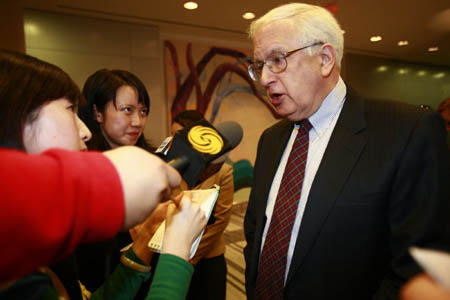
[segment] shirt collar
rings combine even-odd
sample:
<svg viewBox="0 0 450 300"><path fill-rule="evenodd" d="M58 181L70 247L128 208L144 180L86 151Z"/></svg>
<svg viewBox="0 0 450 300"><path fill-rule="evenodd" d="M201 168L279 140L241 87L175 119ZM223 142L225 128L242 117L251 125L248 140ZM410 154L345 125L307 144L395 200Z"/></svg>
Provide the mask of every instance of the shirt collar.
<svg viewBox="0 0 450 300"><path fill-rule="evenodd" d="M340 76L336 85L333 90L329 93L322 103L318 110L310 117L308 119L312 125L315 132L320 136L330 125L336 115L340 110L343 104L347 90L346 86L344 82Z"/></svg>

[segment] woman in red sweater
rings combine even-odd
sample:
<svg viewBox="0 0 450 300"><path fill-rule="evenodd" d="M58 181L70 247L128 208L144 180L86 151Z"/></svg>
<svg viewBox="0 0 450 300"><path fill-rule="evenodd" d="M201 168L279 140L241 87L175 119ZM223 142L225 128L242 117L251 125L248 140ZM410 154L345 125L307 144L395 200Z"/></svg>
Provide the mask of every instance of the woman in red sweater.
<svg viewBox="0 0 450 300"><path fill-rule="evenodd" d="M62 148L72 150L86 150L85 142L91 138L91 133L78 117L76 113L78 103L83 100L78 88L66 73L57 67L29 56L0 50L0 99L2 106L0 117L1 122L9 126L0 126L0 146L24 150L30 153L40 153L50 148ZM206 223L205 217L201 215L199 207L187 205L185 201L180 205L180 209L184 216L180 217L175 209L171 209L168 218L179 222L167 222L175 225L178 228L167 232L185 231L186 235L192 237L192 241L187 238L180 246L173 243L167 245L168 252L176 255L181 248L181 258L187 260L182 256ZM140 251L149 252L145 243L135 243L133 256L124 258L124 265L138 272L149 272L149 268L133 261L133 257L139 260ZM24 282L23 288L16 289L20 296L27 298L39 291L32 286L37 282L40 286L51 283L46 276L37 276L32 281ZM15 283L8 283L1 286L0 291L6 293L10 292ZM69 207L53 212L61 215L61 219L65 218L63 209L81 209L76 207ZM157 224L162 222L163 218L158 215L153 221ZM79 192L72 188L65 191L70 195ZM56 228L48 234L60 234L62 230ZM120 187L113 192L122 194ZM62 225L73 226L72 224L61 222ZM30 195L31 202L36 200L34 196ZM98 218L97 214L87 218ZM66 184L62 177L62 185ZM41 208L36 204L36 210ZM63 193L62 198L68 196ZM154 201L154 208L158 203ZM122 192L127 194L127 189ZM39 236L36 241L39 244ZM35 252L29 255L37 255ZM17 294L8 294L13 296Z"/></svg>

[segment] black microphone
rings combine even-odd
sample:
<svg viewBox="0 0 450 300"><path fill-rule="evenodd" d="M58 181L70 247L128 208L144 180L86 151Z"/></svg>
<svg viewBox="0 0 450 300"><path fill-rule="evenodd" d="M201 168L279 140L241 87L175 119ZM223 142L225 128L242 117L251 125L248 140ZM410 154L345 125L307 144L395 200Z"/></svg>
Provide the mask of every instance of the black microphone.
<svg viewBox="0 0 450 300"><path fill-rule="evenodd" d="M175 158L169 161L168 164L179 171L180 172L182 172L189 164L189 160L187 156L180 156L182 157Z"/></svg>
<svg viewBox="0 0 450 300"><path fill-rule="evenodd" d="M242 139L243 131L241 127L237 122L231 121L223 122L215 127L205 120L201 120L183 129L175 134L171 147L164 159L172 166L180 172L183 178L191 188L195 186L202 171L211 163L218 158L227 153L238 145Z"/></svg>

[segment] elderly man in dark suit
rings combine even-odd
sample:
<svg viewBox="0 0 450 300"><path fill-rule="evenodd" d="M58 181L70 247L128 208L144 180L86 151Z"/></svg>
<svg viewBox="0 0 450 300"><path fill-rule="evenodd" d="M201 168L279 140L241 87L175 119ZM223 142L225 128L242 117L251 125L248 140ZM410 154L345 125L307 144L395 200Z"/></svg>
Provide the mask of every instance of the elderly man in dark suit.
<svg viewBox="0 0 450 300"><path fill-rule="evenodd" d="M244 250L246 265L246 291L248 299L397 299L400 285L420 271L407 252L410 245L448 249L450 233L449 163L444 124L439 114L401 103L362 98L350 89L340 77L340 66L343 53L343 33L334 17L323 8L305 4L293 3L276 8L251 24L250 33L254 46L254 61L249 67L249 74L264 87L273 105L284 119L265 131L260 138L254 172L254 180L244 224L247 245Z"/></svg>

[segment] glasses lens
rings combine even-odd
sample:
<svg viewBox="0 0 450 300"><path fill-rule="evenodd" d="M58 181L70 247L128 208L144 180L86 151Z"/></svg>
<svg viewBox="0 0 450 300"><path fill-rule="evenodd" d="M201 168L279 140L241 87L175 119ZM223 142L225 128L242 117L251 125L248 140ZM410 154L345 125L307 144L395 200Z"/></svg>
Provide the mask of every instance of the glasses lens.
<svg viewBox="0 0 450 300"><path fill-rule="evenodd" d="M258 70L260 64L258 63L253 63L248 66L248 72L253 81L258 81L260 77L260 73L259 68Z"/></svg>
<svg viewBox="0 0 450 300"><path fill-rule="evenodd" d="M267 64L270 70L274 73L278 73L283 72L286 68L287 65L285 57L282 55L277 55L268 59Z"/></svg>

